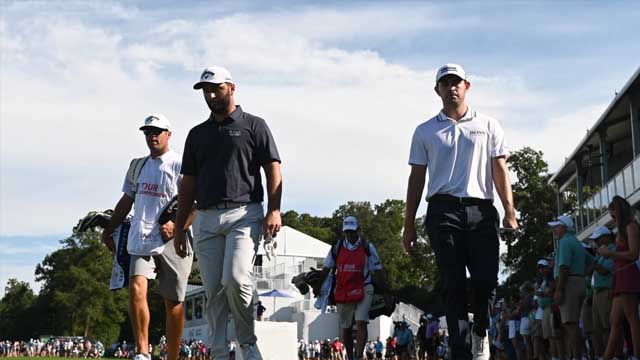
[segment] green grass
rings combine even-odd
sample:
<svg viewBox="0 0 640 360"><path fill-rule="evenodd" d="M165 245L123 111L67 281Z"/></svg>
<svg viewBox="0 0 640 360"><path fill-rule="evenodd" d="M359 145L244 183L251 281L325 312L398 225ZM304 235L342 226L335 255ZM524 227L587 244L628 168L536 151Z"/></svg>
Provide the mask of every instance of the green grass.
<svg viewBox="0 0 640 360"><path fill-rule="evenodd" d="M79 358L75 358L55 357L15 357L13 358L7 358L5 359L25 360L67 360L80 359L85 360L81 357ZM122 360L124 359L109 358L104 357L99 359L114 360Z"/></svg>

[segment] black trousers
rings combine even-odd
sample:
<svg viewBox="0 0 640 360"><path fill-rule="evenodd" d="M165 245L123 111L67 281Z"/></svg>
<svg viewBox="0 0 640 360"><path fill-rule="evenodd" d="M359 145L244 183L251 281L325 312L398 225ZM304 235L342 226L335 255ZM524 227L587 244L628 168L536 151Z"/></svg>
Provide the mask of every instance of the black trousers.
<svg viewBox="0 0 640 360"><path fill-rule="evenodd" d="M489 325L489 306L493 298L497 282L499 258L499 216L491 201L474 199L462 199L437 195L429 200L425 225L430 243L434 251L446 294L446 315L452 359L458 360L471 359L470 349L465 341L468 313L473 313L473 330L476 334L486 336L486 331ZM471 309L468 308L467 287L471 295ZM469 270L470 276L468 281L465 268Z"/></svg>

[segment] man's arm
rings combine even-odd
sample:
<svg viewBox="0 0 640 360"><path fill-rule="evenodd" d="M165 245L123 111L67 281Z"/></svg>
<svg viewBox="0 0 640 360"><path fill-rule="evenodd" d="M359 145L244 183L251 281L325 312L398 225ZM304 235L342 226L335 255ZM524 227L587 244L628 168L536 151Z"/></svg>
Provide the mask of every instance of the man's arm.
<svg viewBox="0 0 640 360"><path fill-rule="evenodd" d="M275 237L279 231L282 224L280 211L282 191L282 179L280 169L280 164L278 161L274 161L263 165L266 177L268 202L267 212L263 224L263 234Z"/></svg>
<svg viewBox="0 0 640 360"><path fill-rule="evenodd" d="M567 281L569 274L569 267L561 264L558 278L557 278L555 291L554 298L554 302L559 305L564 302L564 295Z"/></svg>
<svg viewBox="0 0 640 360"><path fill-rule="evenodd" d="M426 165L415 165L411 164L411 172L409 177L407 190L405 216L403 236L403 244L406 251L410 252L417 239L417 233L415 227L415 223L416 215L424 189L427 167Z"/></svg>
<svg viewBox="0 0 640 360"><path fill-rule="evenodd" d="M605 276L611 273L611 269L608 268L597 263L594 263L593 266L593 270L604 276Z"/></svg>
<svg viewBox="0 0 640 360"><path fill-rule="evenodd" d="M185 230L187 230L193 217L194 212L193 208L197 186L197 177L190 175L183 175L183 177L179 187L178 204L178 208L176 216L176 229L179 230L175 232L174 245L176 252L179 256L183 257L187 256L187 250Z"/></svg>
<svg viewBox="0 0 640 360"><path fill-rule="evenodd" d="M518 228L514 206L513 195L506 162L506 157L503 156L492 159L492 178L497 191L505 211L505 217L503 221L503 225L505 228L516 229Z"/></svg>
<svg viewBox="0 0 640 360"><path fill-rule="evenodd" d="M134 202L133 198L126 194L123 194L121 198L116 205L113 214L109 223L104 229L102 233L102 240L103 242L111 252L115 252L115 247L112 236L115 229L118 226L122 223L131 210Z"/></svg>

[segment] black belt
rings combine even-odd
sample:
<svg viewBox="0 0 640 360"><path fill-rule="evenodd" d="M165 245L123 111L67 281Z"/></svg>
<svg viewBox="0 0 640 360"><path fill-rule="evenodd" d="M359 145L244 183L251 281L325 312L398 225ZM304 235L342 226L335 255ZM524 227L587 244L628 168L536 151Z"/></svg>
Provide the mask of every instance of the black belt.
<svg viewBox="0 0 640 360"><path fill-rule="evenodd" d="M465 206L482 205L489 205L493 203L493 199L485 199L470 197L457 197L452 195L444 194L435 194L428 199L428 202L438 202L453 203Z"/></svg>
<svg viewBox="0 0 640 360"><path fill-rule="evenodd" d="M250 203L246 202L222 202L214 205L213 206L214 209L220 210L229 209L233 209L248 205Z"/></svg>

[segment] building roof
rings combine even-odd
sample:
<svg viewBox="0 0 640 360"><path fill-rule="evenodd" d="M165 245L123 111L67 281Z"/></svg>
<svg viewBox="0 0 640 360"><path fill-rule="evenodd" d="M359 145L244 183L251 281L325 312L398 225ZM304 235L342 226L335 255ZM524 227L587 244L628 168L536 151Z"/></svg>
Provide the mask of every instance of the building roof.
<svg viewBox="0 0 640 360"><path fill-rule="evenodd" d="M329 251L330 251L331 245L324 242L288 226L283 226L278 234L276 238L277 242L277 246L275 252L276 256L290 256L316 258L325 258ZM258 255L264 255L265 253L263 246L260 246L258 250Z"/></svg>
<svg viewBox="0 0 640 360"><path fill-rule="evenodd" d="M597 136L597 133L604 123L611 117L615 117L622 113L628 111L626 105L623 101L626 97L627 92L631 89L640 87L640 66L618 93L602 114L588 131L587 133L580 141L569 156L565 158L565 160L561 167L549 178L549 183L557 183L561 185L575 172L576 168L573 160L593 138Z"/></svg>

